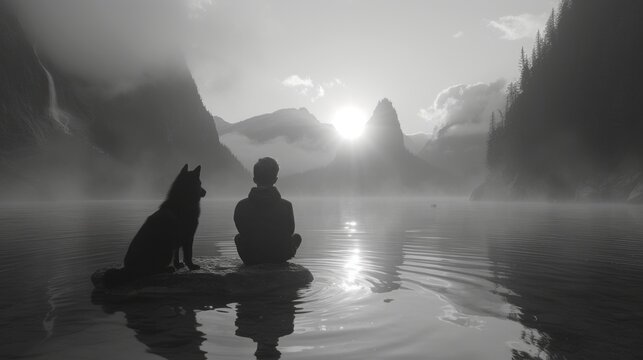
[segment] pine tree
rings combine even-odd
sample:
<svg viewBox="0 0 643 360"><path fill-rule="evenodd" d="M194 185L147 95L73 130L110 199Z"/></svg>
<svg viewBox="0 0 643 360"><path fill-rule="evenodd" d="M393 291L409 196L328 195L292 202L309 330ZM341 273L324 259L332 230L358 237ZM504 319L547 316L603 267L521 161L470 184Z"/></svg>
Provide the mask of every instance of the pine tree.
<svg viewBox="0 0 643 360"><path fill-rule="evenodd" d="M497 131L496 127L495 112L492 112L491 117L488 136L487 143L487 165L490 170L495 166L496 161L495 156L495 151L496 131Z"/></svg>
<svg viewBox="0 0 643 360"><path fill-rule="evenodd" d="M561 0L561 2L559 6L558 16L556 20L556 27L557 29L559 25L561 20L562 19L567 17L568 12L572 5L572 1L570 0Z"/></svg>
<svg viewBox="0 0 643 360"><path fill-rule="evenodd" d="M511 82L507 87L507 98L505 110L505 114L508 114L512 107L519 93L519 87L515 82Z"/></svg>
<svg viewBox="0 0 643 360"><path fill-rule="evenodd" d="M541 35L540 30L538 30L536 36L534 48L535 48L535 54L533 62L534 67L540 63L542 59L544 47L544 43Z"/></svg>
<svg viewBox="0 0 643 360"><path fill-rule="evenodd" d="M529 60L525 54L524 48L525 47L521 48L520 71L520 90L523 91L526 89L527 84L529 81L531 75L530 72L530 67Z"/></svg>
<svg viewBox="0 0 643 360"><path fill-rule="evenodd" d="M550 16L546 24L545 31L545 43L548 48L552 46L555 42L556 30L556 14L554 9L553 8Z"/></svg>
<svg viewBox="0 0 643 360"><path fill-rule="evenodd" d="M532 68L533 68L537 61L536 45L533 48L532 46L531 60Z"/></svg>
<svg viewBox="0 0 643 360"><path fill-rule="evenodd" d="M507 86L505 107L492 117L489 131L487 163L496 172L501 169L506 179L525 179L520 185L526 188L532 186L552 197L574 197L575 186L586 181L603 181L605 176L621 176L625 172L643 172L643 142L639 140L643 130L640 105L643 101L643 72L640 65L643 61L643 38L640 19L643 12L643 1L623 0L561 0L560 6L551 12L542 34L538 31L530 57L523 48L520 53L520 78Z"/></svg>

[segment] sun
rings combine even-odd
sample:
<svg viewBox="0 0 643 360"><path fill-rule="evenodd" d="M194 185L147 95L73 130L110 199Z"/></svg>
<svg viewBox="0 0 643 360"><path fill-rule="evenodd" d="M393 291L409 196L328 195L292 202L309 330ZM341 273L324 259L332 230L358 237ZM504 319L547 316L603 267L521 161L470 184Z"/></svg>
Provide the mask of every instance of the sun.
<svg viewBox="0 0 643 360"><path fill-rule="evenodd" d="M365 125L368 120L368 116L366 112L355 106L345 106L338 109L333 117L332 123L342 138L353 140L357 138L363 133Z"/></svg>

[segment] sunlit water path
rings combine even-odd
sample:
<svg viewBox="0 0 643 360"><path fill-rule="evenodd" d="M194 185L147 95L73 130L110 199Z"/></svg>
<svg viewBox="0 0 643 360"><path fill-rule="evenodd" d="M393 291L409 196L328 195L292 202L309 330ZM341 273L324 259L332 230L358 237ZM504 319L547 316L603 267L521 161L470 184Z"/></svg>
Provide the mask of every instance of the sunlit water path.
<svg viewBox="0 0 643 360"><path fill-rule="evenodd" d="M307 267L316 277L310 286L299 290L230 302L224 299L174 298L129 304L93 304L90 275L95 269L120 262L132 236L159 202L0 203L0 358L55 359L154 359L249 359L256 352L262 358L276 357L275 347L284 359L632 359L641 358L643 326L643 208L620 205L593 205L482 203L442 199L294 200L297 229L305 239L294 261ZM234 246L233 201L204 201L195 248L196 255L237 257Z"/></svg>

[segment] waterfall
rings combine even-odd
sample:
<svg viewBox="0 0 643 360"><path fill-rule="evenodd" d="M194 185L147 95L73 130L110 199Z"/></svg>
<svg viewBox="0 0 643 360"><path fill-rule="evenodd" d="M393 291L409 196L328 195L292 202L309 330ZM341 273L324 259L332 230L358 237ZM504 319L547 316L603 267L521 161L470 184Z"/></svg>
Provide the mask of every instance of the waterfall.
<svg viewBox="0 0 643 360"><path fill-rule="evenodd" d="M61 128L66 134L70 134L69 123L69 114L60 109L58 103L56 90L55 83L53 77L41 60L37 50L34 46L34 53L41 67L44 71L47 77L48 81L49 105L49 113L51 117Z"/></svg>

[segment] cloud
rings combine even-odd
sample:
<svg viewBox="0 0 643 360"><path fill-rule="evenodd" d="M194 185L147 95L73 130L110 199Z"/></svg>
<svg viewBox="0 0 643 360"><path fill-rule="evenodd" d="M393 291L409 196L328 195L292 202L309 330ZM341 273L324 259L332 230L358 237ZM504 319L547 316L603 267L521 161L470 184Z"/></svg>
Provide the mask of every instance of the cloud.
<svg viewBox="0 0 643 360"><path fill-rule="evenodd" d="M327 93L327 89L331 89L337 87L345 87L345 83L341 80L337 78L322 83L321 85L314 83L310 77L303 78L295 74L283 79L281 83L284 87L293 88L302 95L309 97L311 102L314 102L324 97ZM316 88L316 91L311 91Z"/></svg>
<svg viewBox="0 0 643 360"><path fill-rule="evenodd" d="M419 115L426 120L433 131L433 136L427 142L425 147L420 154L427 162L446 170L458 177L463 184L472 188L481 182L485 174L486 144L491 113L503 107L505 103L505 94L506 80L500 79L494 82L458 85L452 86L440 92L431 106L419 111Z"/></svg>
<svg viewBox="0 0 643 360"><path fill-rule="evenodd" d="M538 30L543 29L547 19L548 13L544 13L540 15L528 14L502 16L497 20L488 21L488 25L501 33L501 38L507 40L516 40L524 38L535 37Z"/></svg>
<svg viewBox="0 0 643 360"><path fill-rule="evenodd" d="M205 14L205 13L213 4L213 0L188 0L187 3L188 8L190 17L197 18Z"/></svg>
<svg viewBox="0 0 643 360"><path fill-rule="evenodd" d="M458 39L463 37L464 36L464 32L462 31L458 31L458 32L452 35L452 37Z"/></svg>
<svg viewBox="0 0 643 360"><path fill-rule="evenodd" d="M484 133L488 132L489 120L492 112L503 107L505 100L505 92L506 80L500 79L491 83L481 83L469 85L458 85L452 86L440 92L431 106L419 110L418 115L427 121L435 137L470 134L475 133Z"/></svg>
<svg viewBox="0 0 643 360"><path fill-rule="evenodd" d="M337 78L336 78L332 80L324 83L323 86L327 88L342 87L346 87L346 84L341 80Z"/></svg>
<svg viewBox="0 0 643 360"><path fill-rule="evenodd" d="M311 98L311 101L314 102L324 97L326 92L323 86L319 85L321 86L318 86L317 93L314 97Z"/></svg>
<svg viewBox="0 0 643 360"><path fill-rule="evenodd" d="M305 95L309 89L315 87L312 81L309 77L303 78L296 74L288 77L283 80L282 83L283 86L296 88L303 89Z"/></svg>

